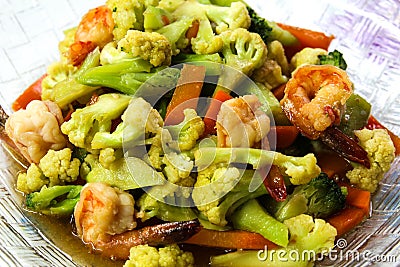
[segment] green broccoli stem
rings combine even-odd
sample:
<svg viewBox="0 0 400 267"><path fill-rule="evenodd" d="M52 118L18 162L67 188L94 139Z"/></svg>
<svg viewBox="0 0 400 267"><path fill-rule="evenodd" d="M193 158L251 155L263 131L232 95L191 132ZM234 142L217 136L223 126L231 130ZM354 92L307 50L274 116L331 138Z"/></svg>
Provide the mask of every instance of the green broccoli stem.
<svg viewBox="0 0 400 267"><path fill-rule="evenodd" d="M112 88L126 94L131 95L135 94L138 89L143 83L154 75L152 71L152 66L149 62L139 58L135 58L133 59L127 59L117 63L91 68L81 73L77 78L78 82L85 85L94 86L102 86Z"/></svg>
<svg viewBox="0 0 400 267"><path fill-rule="evenodd" d="M255 199L253 199L248 201L242 206L231 216L231 220L235 229L244 230L261 234L263 236L267 239L280 246L286 247L289 242L289 234L287 226L273 218Z"/></svg>
<svg viewBox="0 0 400 267"><path fill-rule="evenodd" d="M26 204L27 208L37 212L50 215L63 216L67 216L72 214L75 204L79 201L79 197L82 186L78 185L67 185L61 186L56 186L48 187L43 187L39 192L35 192L27 195L26 200ZM63 200L59 200L60 196L65 196Z"/></svg>
<svg viewBox="0 0 400 267"><path fill-rule="evenodd" d="M98 49L94 49L86 58L82 64L80 68L73 76L66 79L56 84L53 89L51 93L51 99L62 108L71 103L75 100L79 98L89 94L99 88L96 86L84 85L79 82L78 79L79 76L86 71L99 65L100 59L100 53Z"/></svg>

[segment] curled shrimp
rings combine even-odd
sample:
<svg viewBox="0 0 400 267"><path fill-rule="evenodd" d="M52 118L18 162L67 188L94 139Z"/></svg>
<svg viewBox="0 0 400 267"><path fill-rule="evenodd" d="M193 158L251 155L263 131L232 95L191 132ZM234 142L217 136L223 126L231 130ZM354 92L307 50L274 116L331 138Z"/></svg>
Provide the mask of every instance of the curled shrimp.
<svg viewBox="0 0 400 267"><path fill-rule="evenodd" d="M281 102L282 108L289 119L304 135L313 140L318 139L323 132L329 127L340 123L341 112L347 100L351 95L353 91L353 85L346 73L346 72L334 66L328 65L306 65L301 67L294 73L292 78L288 81L285 90L285 95Z"/></svg>
<svg viewBox="0 0 400 267"><path fill-rule="evenodd" d="M135 220L134 199L130 194L116 188L111 187L103 183L88 183L83 188L80 195L80 199L75 208L74 212L74 216L77 233L87 245L90 245L93 250L100 253L104 256L114 259L128 259L130 248L134 246L146 244L153 245L162 245L181 242L189 238L200 230L200 225L198 221L177 222L167 223L135 229L137 225Z"/></svg>
<svg viewBox="0 0 400 267"><path fill-rule="evenodd" d="M217 145L220 147L253 147L259 143L266 136L270 129L270 121L268 116L260 109L261 105L256 95L245 95L245 96L228 100L221 104L221 108L217 116L216 128L217 130Z"/></svg>
<svg viewBox="0 0 400 267"><path fill-rule="evenodd" d="M113 40L113 36L114 22L112 16L112 11L106 6L104 5L90 10L83 16L81 21L78 26L75 35L74 43L70 46L68 58L71 63L76 66L80 64L86 57L87 55L97 47L103 48L106 44Z"/></svg>
<svg viewBox="0 0 400 267"><path fill-rule="evenodd" d="M95 247L100 243L108 240L110 235L118 234L133 229L137 226L134 215L134 199L131 195L121 190L109 186L103 183L87 183L82 190L80 194L80 199L75 208L74 212L74 216L77 232L84 242L90 244Z"/></svg>

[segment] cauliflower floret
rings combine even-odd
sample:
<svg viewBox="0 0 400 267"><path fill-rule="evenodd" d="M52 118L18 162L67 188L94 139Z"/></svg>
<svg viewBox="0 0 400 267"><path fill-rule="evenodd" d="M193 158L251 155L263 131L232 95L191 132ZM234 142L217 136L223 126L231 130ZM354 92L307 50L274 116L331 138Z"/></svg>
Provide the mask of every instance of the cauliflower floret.
<svg viewBox="0 0 400 267"><path fill-rule="evenodd" d="M335 238L337 234L337 230L333 226L326 222L322 219L317 219L313 220L312 216L303 214L302 214L295 217L285 220L284 223L288 228L290 234L289 247L293 247L301 251L314 251L318 254L324 252L325 253L334 247Z"/></svg>
<svg viewBox="0 0 400 267"><path fill-rule="evenodd" d="M158 249L150 246L146 244L133 247L130 249L130 253L129 260L125 262L124 267L185 267L189 267L194 266L194 258L191 252L185 252L181 250L177 244L167 245L164 247Z"/></svg>
<svg viewBox="0 0 400 267"><path fill-rule="evenodd" d="M115 40L119 40L123 38L126 34L128 30L134 29L139 30L143 30L144 16L143 18L144 9L145 11L144 1L140 0L108 0L106 3L107 7L112 11L112 17L114 21L115 25L113 32L114 38Z"/></svg>
<svg viewBox="0 0 400 267"><path fill-rule="evenodd" d="M42 94L41 96L42 100L52 100L52 92L55 85L60 82L67 79L67 78L72 76L77 70L77 67L76 67L71 64L65 62L59 61L61 62L55 62L50 65L47 69L47 75L42 81Z"/></svg>
<svg viewBox="0 0 400 267"><path fill-rule="evenodd" d="M320 62L319 55L327 55L328 53L329 52L324 49L318 48L304 48L293 56L290 63L292 68L294 70L304 65L310 64L311 65L319 65Z"/></svg>
<svg viewBox="0 0 400 267"><path fill-rule="evenodd" d="M359 141L359 144L366 150L371 166L369 169L362 165L356 164L353 170L348 171L346 175L349 179L351 184L355 185L362 189L367 190L371 192L375 192L379 183L382 179L384 175L390 168L390 166L395 157L395 148L391 139L387 131L383 129L375 129L373 130L363 129L354 132Z"/></svg>
<svg viewBox="0 0 400 267"><path fill-rule="evenodd" d="M38 191L45 185L49 184L49 180L44 176L42 171L40 169L36 164L32 163L28 169L26 173L20 173L18 174L17 183L17 189L22 192L27 194Z"/></svg>
<svg viewBox="0 0 400 267"><path fill-rule="evenodd" d="M162 65L170 65L171 61L172 51L171 46L167 38L163 35L159 33L155 32L144 32L136 30L130 30L126 33L125 37L118 42L118 49L122 51L132 55L134 57L138 56L144 59L149 61L152 65L156 67Z"/></svg>
<svg viewBox="0 0 400 267"><path fill-rule="evenodd" d="M163 162L165 165L164 172L170 182L179 185L188 187L192 187L196 181L190 175L191 172L194 166L194 162L186 156L182 154L178 154L173 152L166 154L163 158Z"/></svg>
<svg viewBox="0 0 400 267"><path fill-rule="evenodd" d="M49 186L61 185L67 182L72 182L76 180L79 175L80 163L79 159L75 158L72 158L72 150L69 148L65 148L59 151L49 150L47 153L39 162L39 167L42 171L45 176L49 179Z"/></svg>
<svg viewBox="0 0 400 267"><path fill-rule="evenodd" d="M266 136L270 129L270 121L268 116L260 109L261 105L256 95L245 95L245 96L228 100L221 104L221 108L217 116L217 120L216 125L218 141L218 147L253 147L261 141Z"/></svg>
<svg viewBox="0 0 400 267"><path fill-rule="evenodd" d="M6 122L5 127L6 133L13 141L25 157L30 161L36 163L46 154L49 149L59 150L67 146L67 141L60 129L60 126L63 122L61 111L55 103L47 101L32 100L27 106L25 110L19 110L11 115Z"/></svg>

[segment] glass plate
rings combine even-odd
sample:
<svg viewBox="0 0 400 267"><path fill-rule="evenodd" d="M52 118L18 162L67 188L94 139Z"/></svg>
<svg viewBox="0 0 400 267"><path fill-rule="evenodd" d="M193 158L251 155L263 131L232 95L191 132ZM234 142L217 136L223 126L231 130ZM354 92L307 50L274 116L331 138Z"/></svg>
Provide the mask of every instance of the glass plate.
<svg viewBox="0 0 400 267"><path fill-rule="evenodd" d="M400 135L400 61L400 2L395 0L380 0L376 1L360 0L347 1L343 0L329 1L316 0L290 1L275 0L263 1L249 0L248 3L263 16L275 21L321 31L336 36L329 50L337 49L344 53L348 66L348 72L355 85L355 90L373 104L372 113L391 130ZM0 85L0 103L9 113L11 104L21 91L45 72L47 66L58 58L57 43L63 36L62 31L77 25L81 16L88 10L105 2L97 0L40 0L0 0ZM85 259L72 258L74 251L69 250L60 245L60 239L68 238L62 235L48 236L48 232L39 225L34 225L35 218L28 219L20 207L22 199L14 189L15 177L21 167L9 155L5 149L0 150L0 266L98 266L92 256ZM373 198L373 216L336 243L336 251L316 265L323 266L400 266L400 160L397 158Z"/></svg>

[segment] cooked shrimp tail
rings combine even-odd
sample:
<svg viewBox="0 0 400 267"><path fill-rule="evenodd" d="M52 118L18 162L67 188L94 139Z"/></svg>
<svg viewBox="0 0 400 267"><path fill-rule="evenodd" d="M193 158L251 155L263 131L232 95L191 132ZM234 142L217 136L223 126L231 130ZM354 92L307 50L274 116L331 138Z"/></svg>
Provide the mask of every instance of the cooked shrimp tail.
<svg viewBox="0 0 400 267"><path fill-rule="evenodd" d="M100 242L94 249L100 251L102 255L114 259L128 259L129 253L131 247L146 244L153 245L151 246L163 245L182 242L188 239L195 234L199 232L200 228L200 224L198 220L194 220L190 221L176 222L165 223L157 225L144 227L138 230L134 230L111 236L107 242Z"/></svg>
<svg viewBox="0 0 400 267"><path fill-rule="evenodd" d="M341 132L338 128L334 127L328 127L320 137L321 141L331 148L331 149L335 151L347 159L351 161L359 163L363 165L368 168L370 168L370 163L368 158L368 154L357 142L350 138L345 134Z"/></svg>

